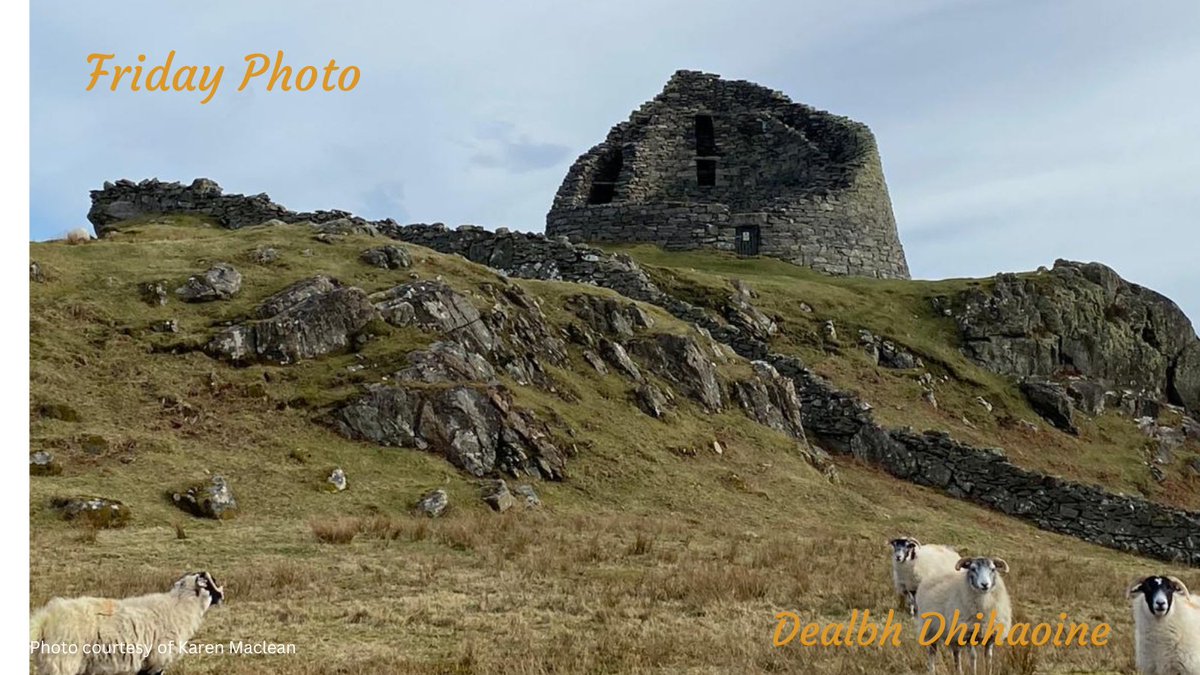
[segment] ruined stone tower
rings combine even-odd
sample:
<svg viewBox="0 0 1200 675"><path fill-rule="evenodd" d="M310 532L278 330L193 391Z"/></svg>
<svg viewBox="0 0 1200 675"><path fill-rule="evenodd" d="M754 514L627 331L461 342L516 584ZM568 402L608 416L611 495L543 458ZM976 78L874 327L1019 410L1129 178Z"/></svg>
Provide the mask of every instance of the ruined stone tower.
<svg viewBox="0 0 1200 675"><path fill-rule="evenodd" d="M749 82L723 80L716 75L692 71L677 71L660 94L642 106L572 165L547 216L546 234L593 242L651 242L669 249L712 248L780 258L827 273L908 279L909 271L898 235L875 141L866 125L794 102L782 94Z"/></svg>

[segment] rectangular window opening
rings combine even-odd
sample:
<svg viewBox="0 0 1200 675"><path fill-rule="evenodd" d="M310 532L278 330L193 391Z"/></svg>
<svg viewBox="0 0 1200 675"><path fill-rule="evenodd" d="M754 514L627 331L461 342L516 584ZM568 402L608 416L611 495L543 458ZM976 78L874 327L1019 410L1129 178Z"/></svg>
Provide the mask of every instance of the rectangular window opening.
<svg viewBox="0 0 1200 675"><path fill-rule="evenodd" d="M717 164L715 159L697 159L696 164L698 185L703 187L714 186L716 185Z"/></svg>
<svg viewBox="0 0 1200 675"><path fill-rule="evenodd" d="M712 115L695 115L695 132L696 154L700 156L709 156L716 155L717 151L715 143L715 135L713 119Z"/></svg>

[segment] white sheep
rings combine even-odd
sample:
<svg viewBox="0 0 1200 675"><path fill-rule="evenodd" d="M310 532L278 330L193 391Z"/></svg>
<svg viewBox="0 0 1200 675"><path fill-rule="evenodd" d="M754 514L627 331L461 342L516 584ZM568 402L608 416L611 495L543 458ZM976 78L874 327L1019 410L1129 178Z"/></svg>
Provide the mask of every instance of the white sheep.
<svg viewBox="0 0 1200 675"><path fill-rule="evenodd" d="M892 573L895 591L905 602L910 614L915 612L915 594L922 580L939 576L953 572L960 556L956 550L948 546L935 544L923 545L913 537L901 537L893 539L888 542L892 552Z"/></svg>
<svg viewBox="0 0 1200 675"><path fill-rule="evenodd" d="M39 675L160 675L181 653L186 643L199 627L209 606L220 604L224 596L222 588L208 572L188 573L177 580L169 591L118 600L92 597L54 598L32 616L30 632L30 647Z"/></svg>
<svg viewBox="0 0 1200 675"><path fill-rule="evenodd" d="M1000 558L978 557L964 557L957 562L952 573L924 580L916 594L918 631L928 630L930 639L937 633L938 621L943 621L945 632L928 646L928 666L930 674L935 672L937 644L949 638L956 671L962 673L960 635L965 635L962 641L986 646L985 652L987 671L990 672L994 647L1007 633L1012 624L1012 609L1008 590L1000 574L1009 572L1008 564ZM978 672L976 646L970 645L970 657L973 672ZM958 627L951 626L958 611Z"/></svg>
<svg viewBox="0 0 1200 675"><path fill-rule="evenodd" d="M1149 576L1128 590L1135 622L1135 642L1136 664L1138 672L1148 675L1200 675L1200 602L1191 597L1184 583L1177 578L1169 576Z"/></svg>
<svg viewBox="0 0 1200 675"><path fill-rule="evenodd" d="M79 227L81 228L75 228L67 232L64 238L65 241L70 244L76 244L85 243L91 240L91 235L85 228Z"/></svg>

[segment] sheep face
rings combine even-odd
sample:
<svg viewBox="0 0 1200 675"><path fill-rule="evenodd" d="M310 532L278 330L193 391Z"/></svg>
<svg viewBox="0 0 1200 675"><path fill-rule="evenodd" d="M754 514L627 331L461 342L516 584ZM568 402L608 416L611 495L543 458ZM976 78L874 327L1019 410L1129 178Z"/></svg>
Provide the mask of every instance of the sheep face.
<svg viewBox="0 0 1200 675"><path fill-rule="evenodd" d="M223 589L217 582L214 577L205 571L186 574L173 584L172 591L183 594L193 594L207 600L205 610L210 606L217 605L223 601L224 595Z"/></svg>
<svg viewBox="0 0 1200 675"><path fill-rule="evenodd" d="M916 558L917 550L921 543L915 539L908 537L895 538L888 542L892 550L892 554L893 560L897 563L901 563Z"/></svg>
<svg viewBox="0 0 1200 675"><path fill-rule="evenodd" d="M1129 590L1128 595L1130 599L1136 598L1139 594L1143 596L1146 609L1152 617L1161 619L1169 614L1174 605L1175 594L1180 594L1186 597L1189 593L1186 587L1178 578L1167 576L1150 576L1143 579Z"/></svg>
<svg viewBox="0 0 1200 675"><path fill-rule="evenodd" d="M989 592L999 584L999 573L1008 573L1008 565L1004 560L997 558L977 557L979 558L961 558L954 569L959 570L965 569L967 581L970 587L976 591L982 593Z"/></svg>

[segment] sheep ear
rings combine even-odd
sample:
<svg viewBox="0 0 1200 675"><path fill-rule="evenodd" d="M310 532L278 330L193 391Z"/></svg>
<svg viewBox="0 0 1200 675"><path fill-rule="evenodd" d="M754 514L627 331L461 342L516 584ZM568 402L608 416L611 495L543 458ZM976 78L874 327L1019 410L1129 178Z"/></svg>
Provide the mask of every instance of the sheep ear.
<svg viewBox="0 0 1200 675"><path fill-rule="evenodd" d="M1139 580L1132 586L1128 589L1127 594L1127 598L1131 599L1135 597L1140 594L1144 593L1143 584L1143 580Z"/></svg>
<svg viewBox="0 0 1200 675"><path fill-rule="evenodd" d="M1169 576L1165 578L1170 584L1174 592L1183 594L1185 596L1189 596L1190 594L1186 586L1178 577Z"/></svg>
<svg viewBox="0 0 1200 675"><path fill-rule="evenodd" d="M993 563L1000 572L1005 573L1009 573L1009 567L1006 561L1000 558L993 558Z"/></svg>
<svg viewBox="0 0 1200 675"><path fill-rule="evenodd" d="M955 571L961 570L965 566L969 565L972 559L968 557L963 557L958 560L955 566Z"/></svg>

